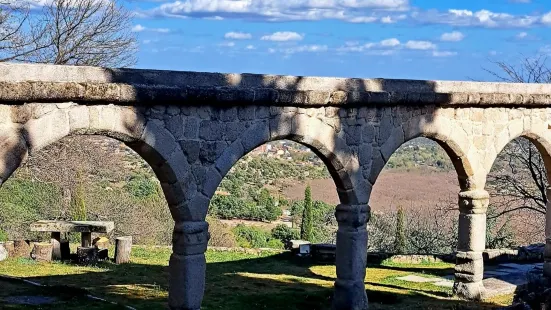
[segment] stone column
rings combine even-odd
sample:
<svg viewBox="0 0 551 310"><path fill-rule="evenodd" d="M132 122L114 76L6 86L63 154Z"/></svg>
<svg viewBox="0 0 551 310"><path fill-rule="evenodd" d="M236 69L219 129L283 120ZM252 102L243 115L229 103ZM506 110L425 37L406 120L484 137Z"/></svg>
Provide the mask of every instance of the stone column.
<svg viewBox="0 0 551 310"><path fill-rule="evenodd" d="M457 258L455 269L455 274L454 293L459 297L471 300L481 300L484 296L485 290L482 282L484 269L483 256L483 251L485 250L486 234L486 213L489 201L489 195L487 191L483 190L473 190L459 193L459 208L460 212L458 226L458 235Z"/></svg>
<svg viewBox="0 0 551 310"><path fill-rule="evenodd" d="M544 262L544 277L551 279L551 195L551 187L547 187L546 194L548 201L546 207L545 239Z"/></svg>
<svg viewBox="0 0 551 310"><path fill-rule="evenodd" d="M368 306L368 302L364 283L366 271L367 249L368 234L366 226L370 216L370 208L366 205L337 205L335 216L338 222L336 258L336 267L337 279L335 283L334 291L333 310L365 310Z"/></svg>
<svg viewBox="0 0 551 310"><path fill-rule="evenodd" d="M205 220L198 222L180 222L175 225L173 236L173 253L171 256L169 264L169 308L175 310L196 310L200 309L204 293L205 286L206 264L205 253L209 239L208 224Z"/></svg>

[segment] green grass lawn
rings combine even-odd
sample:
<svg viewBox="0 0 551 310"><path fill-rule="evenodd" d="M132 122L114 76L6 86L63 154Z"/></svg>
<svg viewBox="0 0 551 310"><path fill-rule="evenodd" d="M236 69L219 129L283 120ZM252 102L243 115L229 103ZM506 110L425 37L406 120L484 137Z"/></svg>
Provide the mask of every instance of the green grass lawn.
<svg viewBox="0 0 551 310"><path fill-rule="evenodd" d="M113 302L141 309L166 309L168 272L167 267L171 249L159 248L133 247L131 264L117 265L106 262L96 267L83 267L62 263L38 263L25 259L9 259L0 263L0 274L24 278L55 287L47 288L37 288L17 282L0 280L0 309L121 309L120 305L114 305L85 298L86 292ZM317 264L294 257L287 253L276 254L269 252L259 255L240 253L208 251L207 256L207 283L203 309L301 309L305 310L330 309L333 283L336 277L334 265ZM371 309L490 309L509 304L513 296L505 296L478 303L461 301L451 297L451 289L440 287L425 283L413 283L401 281L395 278L411 274L432 277L448 274L453 265L447 264L407 265L384 262L375 266L369 266L365 281ZM8 305L3 298L15 295L33 295L56 296L59 301L53 305L36 307Z"/></svg>

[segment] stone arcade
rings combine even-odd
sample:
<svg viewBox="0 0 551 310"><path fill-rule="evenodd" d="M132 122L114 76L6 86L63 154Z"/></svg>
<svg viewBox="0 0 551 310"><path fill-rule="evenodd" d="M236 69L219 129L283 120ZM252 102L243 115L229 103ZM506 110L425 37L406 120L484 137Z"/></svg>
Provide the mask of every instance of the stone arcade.
<svg viewBox="0 0 551 310"><path fill-rule="evenodd" d="M424 136L436 141L445 149L454 164L461 189L459 193L459 240L454 292L465 299L479 299L484 295L482 254L485 244L486 212L489 196L485 189L486 176L498 154L509 141L521 136L529 138L538 148L551 172L551 85L398 80L374 80L154 71L150 70L114 70L86 67L69 67L44 65L0 64L0 184L5 181L28 155L68 135L81 134L105 135L124 142L144 158L154 170L161 183L175 222L170 270L169 304L171 309L199 309L203 298L206 266L205 253L209 236L205 219L209 202L221 180L235 163L246 153L267 142L280 139L289 139L310 147L326 164L335 182L341 203L335 209L339 226L337 237L337 279L335 283L334 309L367 309L367 299L364 286L367 240L366 225L370 217L369 199L372 187L388 159L401 144L416 137ZM551 216L547 216L547 244L545 273L551 275Z"/></svg>

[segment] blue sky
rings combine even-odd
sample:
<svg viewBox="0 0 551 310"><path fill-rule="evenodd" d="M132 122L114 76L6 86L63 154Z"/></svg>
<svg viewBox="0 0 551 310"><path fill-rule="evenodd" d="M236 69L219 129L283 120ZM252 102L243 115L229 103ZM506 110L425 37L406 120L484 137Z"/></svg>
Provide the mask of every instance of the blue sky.
<svg viewBox="0 0 551 310"><path fill-rule="evenodd" d="M524 55L530 57L540 54L551 54L551 0L276 0L123 0L122 4L136 13L133 30L139 38L139 68L225 72L235 72L377 78L441 79L462 80L466 79L493 80L482 68L493 68L491 61L519 62Z"/></svg>

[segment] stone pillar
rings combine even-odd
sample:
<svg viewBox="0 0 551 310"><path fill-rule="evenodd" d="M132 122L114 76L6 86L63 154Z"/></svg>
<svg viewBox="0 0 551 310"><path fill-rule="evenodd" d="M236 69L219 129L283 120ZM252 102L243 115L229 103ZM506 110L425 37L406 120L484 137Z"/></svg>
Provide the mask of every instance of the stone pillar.
<svg viewBox="0 0 551 310"><path fill-rule="evenodd" d="M200 222L180 222L175 225L173 236L173 253L171 256L169 264L169 308L175 310L196 310L200 309L203 297L205 286L206 264L205 252L209 238L208 224L205 220Z"/></svg>
<svg viewBox="0 0 551 310"><path fill-rule="evenodd" d="M464 191L459 194L459 208L460 212L458 226L458 235L457 258L455 269L455 274L454 293L459 297L471 300L481 300L484 296L485 290L482 282L484 269L483 252L485 250L486 234L486 213L489 201L489 194L484 190L475 190L473 191Z"/></svg>
<svg viewBox="0 0 551 310"><path fill-rule="evenodd" d="M548 200L546 207L545 239L544 262L544 270L543 270L545 278L551 279L551 195L551 187L547 187L546 194Z"/></svg>
<svg viewBox="0 0 551 310"><path fill-rule="evenodd" d="M366 271L367 249L368 234L366 226L370 216L370 208L366 205L337 205L335 216L338 222L336 260L336 267L337 279L335 283L334 291L333 310L365 310L368 306L368 302L364 284Z"/></svg>

